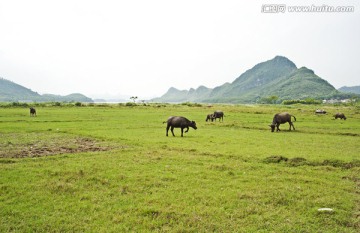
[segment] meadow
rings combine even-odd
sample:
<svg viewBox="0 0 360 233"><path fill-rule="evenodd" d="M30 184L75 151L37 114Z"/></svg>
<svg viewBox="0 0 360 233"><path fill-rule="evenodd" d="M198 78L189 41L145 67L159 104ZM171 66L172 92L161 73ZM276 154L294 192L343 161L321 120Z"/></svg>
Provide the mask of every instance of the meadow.
<svg viewBox="0 0 360 233"><path fill-rule="evenodd" d="M240 105L158 104L130 106L113 104L109 105L65 106L37 106L37 117L29 117L29 108L17 107L0 107L0 232L360 232L360 106L308 105ZM175 115L184 116L197 122L197 130L191 129L180 138L180 129L174 129L176 137L165 137L166 119ZM280 125L282 131L271 133L269 125L274 114L284 110L296 116L295 131L288 131L289 124ZM221 110L225 112L224 122L205 122L206 115L216 110ZM338 112L344 112L348 120L333 119L332 114ZM325 109L329 114L314 115L315 108ZM330 208L333 210L321 212L319 208Z"/></svg>

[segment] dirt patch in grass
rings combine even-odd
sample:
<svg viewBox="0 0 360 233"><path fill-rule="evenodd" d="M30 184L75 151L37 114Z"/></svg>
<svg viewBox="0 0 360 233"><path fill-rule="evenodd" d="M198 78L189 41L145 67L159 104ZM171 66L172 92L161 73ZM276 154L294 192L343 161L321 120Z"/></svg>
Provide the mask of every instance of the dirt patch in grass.
<svg viewBox="0 0 360 233"><path fill-rule="evenodd" d="M14 158L37 157L47 156L60 154L71 153L75 153L97 151L104 151L109 150L112 148L104 143L91 138L82 137L71 135L55 133L32 133L18 134L1 134L0 141L0 158Z"/></svg>
<svg viewBox="0 0 360 233"><path fill-rule="evenodd" d="M300 157L292 158L289 159L283 156L274 155L268 157L263 160L264 163L278 163L283 162L288 165L291 166L305 166L303 165L312 166L329 166L342 168L347 169L355 168L356 167L360 167L360 160L355 160L348 162L347 162L340 160L325 160L321 162L322 161L310 161Z"/></svg>
<svg viewBox="0 0 360 233"><path fill-rule="evenodd" d="M273 155L275 156L270 156L264 159L263 161L266 163L279 163L283 161L285 162L288 161L288 158L281 156Z"/></svg>

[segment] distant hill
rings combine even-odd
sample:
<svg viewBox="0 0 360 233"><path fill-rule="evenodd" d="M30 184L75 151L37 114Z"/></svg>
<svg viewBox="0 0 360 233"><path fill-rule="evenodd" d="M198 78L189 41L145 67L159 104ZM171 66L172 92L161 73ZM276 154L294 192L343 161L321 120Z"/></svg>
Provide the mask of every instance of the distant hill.
<svg viewBox="0 0 360 233"><path fill-rule="evenodd" d="M64 96L50 94L46 94L42 95L44 101L49 102L59 101L60 102L95 102L90 98L85 96L85 95L78 93L74 93L72 94L71 94Z"/></svg>
<svg viewBox="0 0 360 233"><path fill-rule="evenodd" d="M18 102L16 101L25 102L52 102L56 101L61 102L93 102L93 100L81 94L72 94L65 96L55 95L51 94L47 94L41 95L27 88L8 80L4 79L5 78L0 78L0 102Z"/></svg>
<svg viewBox="0 0 360 233"><path fill-rule="evenodd" d="M242 74L231 83L226 83L213 89L202 86L196 89L184 90L179 90L173 87L168 90L162 97L153 99L153 101L160 102L183 102L187 101L194 102L221 103L258 103L271 96L276 96L279 102L285 100L303 99L310 98L318 99L337 98L345 98L348 96L340 92L325 80L319 77L311 70L305 67L297 68L295 64L286 57L277 56L271 60L260 63L256 65Z"/></svg>
<svg viewBox="0 0 360 233"><path fill-rule="evenodd" d="M354 86L350 87L344 86L338 89L338 90L342 92L351 93L360 94L360 86Z"/></svg>
<svg viewBox="0 0 360 233"><path fill-rule="evenodd" d="M0 102L16 101L21 100L28 100L33 99L37 101L41 99L41 95L29 89L17 84L5 79L1 78L0 79Z"/></svg>

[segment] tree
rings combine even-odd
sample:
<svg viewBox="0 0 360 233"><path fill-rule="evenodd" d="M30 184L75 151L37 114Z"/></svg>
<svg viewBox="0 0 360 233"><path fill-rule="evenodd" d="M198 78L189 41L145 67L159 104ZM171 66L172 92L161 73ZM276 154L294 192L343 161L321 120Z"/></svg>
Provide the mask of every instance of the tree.
<svg viewBox="0 0 360 233"><path fill-rule="evenodd" d="M279 97L274 95L272 96L264 97L260 99L261 104L262 103L271 104L276 104L276 103L279 98Z"/></svg>
<svg viewBox="0 0 360 233"><path fill-rule="evenodd" d="M272 104L276 104L276 101L280 98L278 96L272 95L274 96L270 96L269 99L272 103Z"/></svg>
<svg viewBox="0 0 360 233"><path fill-rule="evenodd" d="M132 99L134 103L135 103L135 102L138 97L137 96L133 96L129 98Z"/></svg>

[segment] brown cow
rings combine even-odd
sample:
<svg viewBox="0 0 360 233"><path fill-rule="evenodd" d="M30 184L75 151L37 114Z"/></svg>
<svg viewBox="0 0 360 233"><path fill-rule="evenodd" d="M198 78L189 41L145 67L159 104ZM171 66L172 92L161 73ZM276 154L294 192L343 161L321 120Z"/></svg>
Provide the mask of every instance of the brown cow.
<svg viewBox="0 0 360 233"><path fill-rule="evenodd" d="M32 107L30 107L30 116L36 116L36 109Z"/></svg>
<svg viewBox="0 0 360 233"><path fill-rule="evenodd" d="M280 132L279 126L280 124L284 124L284 123L288 122L290 126L289 130L291 130L291 128L292 126L295 131L295 128L292 122L291 121L291 117L295 117L294 118L296 122L296 117L286 112L282 112L284 113L279 113L274 115L273 121L271 125L269 125L271 128L271 132L274 132L276 126L278 132L279 130Z"/></svg>
<svg viewBox="0 0 360 233"><path fill-rule="evenodd" d="M168 136L168 130L171 129L172 135L175 136L174 133L173 129L176 128L181 128L181 137L183 137L183 130L186 129L185 133L187 133L189 131L189 127L191 127L196 130L197 128L195 121L191 121L184 117L178 116L171 116L173 117L169 117L167 121L166 121L162 123L167 123L166 132L166 136Z"/></svg>
<svg viewBox="0 0 360 233"><path fill-rule="evenodd" d="M337 113L334 115L334 119L337 119L338 118L346 120L347 119L345 115L342 113Z"/></svg>
<svg viewBox="0 0 360 233"><path fill-rule="evenodd" d="M214 121L214 119L215 119L213 114L208 114L206 118L206 122L212 120L210 121Z"/></svg>
<svg viewBox="0 0 360 233"><path fill-rule="evenodd" d="M224 113L221 111L218 110L214 112L213 115L213 120L214 118L215 122L218 117L220 122L221 119L223 122Z"/></svg>

